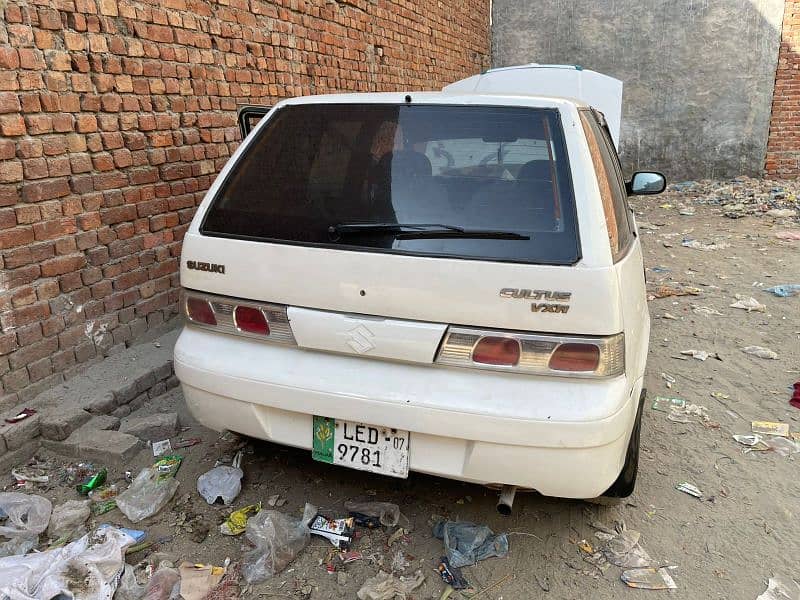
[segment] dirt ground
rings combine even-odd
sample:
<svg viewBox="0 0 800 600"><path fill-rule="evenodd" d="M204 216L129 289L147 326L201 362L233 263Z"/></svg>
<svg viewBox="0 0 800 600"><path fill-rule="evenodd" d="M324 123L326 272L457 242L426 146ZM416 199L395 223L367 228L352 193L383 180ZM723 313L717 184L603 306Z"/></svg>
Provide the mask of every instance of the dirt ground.
<svg viewBox="0 0 800 600"><path fill-rule="evenodd" d="M391 531L366 531L353 545L365 558L342 566L325 540L316 537L287 570L268 582L242 590L242 598L354 598L361 584L380 569L389 570L399 549L409 563L406 574L422 569L426 580L412 597L437 600L446 588L432 568L443 553L442 542L432 537L429 524L434 515L486 524L497 532L510 532L510 554L463 569L466 577L483 599L600 599L644 597L665 592L628 589L620 580L621 567L611 566L602 572L588 562L578 544L582 539L598 545L591 522L620 520L641 533L641 544L659 565L675 565L673 599L754 599L766 588L766 579L777 572L797 576L797 558L800 554L798 459L768 451L746 453L731 435L750 433L752 420L781 421L800 431L800 411L788 405L791 383L800 380L800 296L779 298L763 289L777 284L800 283L800 241L783 241L774 234L785 230L800 231L798 219L759 214L775 205L774 181L741 183L745 204L737 205L736 184L683 186L664 195L635 200L652 296L663 295L663 285L691 286L697 295L651 298L652 333L646 384L649 396L644 413L639 479L635 494L620 506L598 508L582 502L518 494L511 518L495 512L496 493L482 487L413 474L406 482L315 463L309 453L257 442L246 442L243 464L246 475L235 508L267 499L276 493L287 502L279 510L299 516L306 501L328 514L344 516L343 501L350 499L394 501L411 521L412 531L389 548L386 544ZM207 431L192 422L177 391L155 400L145 411L178 411L188 429L181 436L202 438L202 443L181 451L185 459L177 476L181 485L172 505L137 526L159 544L127 558L133 564L157 549L171 560L221 564L226 557L241 560L243 539L220 535L218 525L230 509L206 504L196 491L196 477L236 450L236 438ZM707 409L708 421L693 415L686 424L673 421L650 405L656 395L682 398ZM737 293L766 304L765 313L731 308ZM758 358L741 351L752 344L775 350L778 360ZM41 493L57 501L74 498L74 490L56 486ZM703 499L694 498L674 488L685 481L703 490ZM90 521L129 525L118 510ZM128 468L134 472L153 461L145 449ZM680 353L690 349L706 351L713 356L703 362ZM683 246L683 240L717 244L707 251ZM703 314L694 308L706 306L722 314ZM113 471L110 479L124 482L121 471ZM63 460L43 452L40 456L55 463ZM329 561L344 575L326 570ZM762 196L772 204L757 205ZM748 197L747 186L759 191ZM467 598L456 592L450 598Z"/></svg>

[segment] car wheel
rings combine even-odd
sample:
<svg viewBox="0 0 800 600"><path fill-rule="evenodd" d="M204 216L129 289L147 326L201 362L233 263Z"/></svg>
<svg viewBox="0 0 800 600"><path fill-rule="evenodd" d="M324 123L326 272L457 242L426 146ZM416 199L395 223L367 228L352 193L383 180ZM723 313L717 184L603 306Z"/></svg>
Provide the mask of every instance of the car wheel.
<svg viewBox="0 0 800 600"><path fill-rule="evenodd" d="M640 445L640 438L642 413L647 390L642 389L640 396L636 418L627 450L625 463L618 477L610 487L599 497L586 500L592 504L607 505L616 505L633 493L637 477Z"/></svg>

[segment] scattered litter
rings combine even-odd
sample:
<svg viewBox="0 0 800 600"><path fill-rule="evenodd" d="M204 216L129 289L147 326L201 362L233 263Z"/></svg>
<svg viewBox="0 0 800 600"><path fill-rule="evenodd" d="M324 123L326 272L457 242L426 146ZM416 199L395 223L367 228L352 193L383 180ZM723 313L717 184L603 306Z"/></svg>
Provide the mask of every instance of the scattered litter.
<svg viewBox="0 0 800 600"><path fill-rule="evenodd" d="M677 284L672 284L670 285L665 284L657 286L648 294L654 298L663 298L677 296L698 295L702 293L702 292L699 288Z"/></svg>
<svg viewBox="0 0 800 600"><path fill-rule="evenodd" d="M140 584L137 579L135 572L135 568L131 565L126 564L123 571L116 591L114 596L114 600L139 600L143 598L146 588L146 584Z"/></svg>
<svg viewBox="0 0 800 600"><path fill-rule="evenodd" d="M274 494L268 498L267 503L270 507L282 507L288 501L285 499L280 497L280 494Z"/></svg>
<svg viewBox="0 0 800 600"><path fill-rule="evenodd" d="M245 554L242 566L242 573L247 583L255 583L263 581L284 570L310 541L310 531L308 524L317 513L317 508L307 503L302 518L298 519L273 510L263 510L248 520L246 528L246 537L256 548Z"/></svg>
<svg viewBox="0 0 800 600"><path fill-rule="evenodd" d="M723 316L723 313L720 312L712 307L697 305L693 305L693 312L697 314L708 316Z"/></svg>
<svg viewBox="0 0 800 600"><path fill-rule="evenodd" d="M763 436L755 434L750 435L742 434L733 434L733 439L739 443L745 446L753 448L761 444L763 445Z"/></svg>
<svg viewBox="0 0 800 600"><path fill-rule="evenodd" d="M776 575L769 578L767 589L755 599L757 600L800 600L800 585L790 577L785 575Z"/></svg>
<svg viewBox="0 0 800 600"><path fill-rule="evenodd" d="M400 511L398 505L387 502L360 502L346 501L344 507L350 516L356 518L356 523L360 525L359 519L368 518L377 518L380 525L388 527L394 527L399 524L406 529L410 529L410 525Z"/></svg>
<svg viewBox="0 0 800 600"><path fill-rule="evenodd" d="M714 242L706 244L694 239L687 238L682 241L683 247L704 251L713 251L728 248L729 244L722 242L718 243Z"/></svg>
<svg viewBox="0 0 800 600"><path fill-rule="evenodd" d="M686 403L685 399L674 397L668 397L656 396L652 404L652 409L661 412L669 413L673 407L679 409L684 407Z"/></svg>
<svg viewBox="0 0 800 600"><path fill-rule="evenodd" d="M127 535L133 539L136 544L141 543L147 537L147 533L142 530L137 530L104 523L105 524L101 524L97 527L97 531L100 531L106 528L112 528L117 529Z"/></svg>
<svg viewBox="0 0 800 600"><path fill-rule="evenodd" d="M162 458L154 463L153 467L157 470L160 475L161 479L165 479L169 477L175 477L175 476L180 468L182 461L182 457L178 455L170 455ZM126 472L126 479L132 480L129 476L130 472Z"/></svg>
<svg viewBox="0 0 800 600"><path fill-rule="evenodd" d="M670 320L679 320L679 318L671 314L672 313L665 312L662 316L661 318L663 319Z"/></svg>
<svg viewBox="0 0 800 600"><path fill-rule="evenodd" d="M344 519L333 519L317 514L309 524L310 533L327 539L332 543L334 547L344 550L348 550L354 534L354 520L352 517Z"/></svg>
<svg viewBox="0 0 800 600"><path fill-rule="evenodd" d="M185 439L181 439L171 445L173 449L181 449L193 446L202 443L202 438L189 438Z"/></svg>
<svg viewBox="0 0 800 600"><path fill-rule="evenodd" d="M694 216L695 214L695 208L691 207L687 207L689 208L684 208L679 210L679 214L683 216Z"/></svg>
<svg viewBox="0 0 800 600"><path fill-rule="evenodd" d="M383 571L379 571L377 575L371 578L367 579L357 593L357 599L362 600L406 600L415 589L422 585L425 578L420 570L414 576L404 577L396 577Z"/></svg>
<svg viewBox="0 0 800 600"><path fill-rule="evenodd" d="M387 545L390 547L404 536L406 532L403 528L399 528L387 539Z"/></svg>
<svg viewBox="0 0 800 600"><path fill-rule="evenodd" d="M666 373L662 372L661 376L662 378L665 382L665 384L668 389L672 387L672 384L676 383L676 379L672 376Z"/></svg>
<svg viewBox="0 0 800 600"><path fill-rule="evenodd" d="M163 566L159 566L148 582L147 588L142 600L167 600L178 597L179 590L180 576L177 570L171 567ZM173 597L173 591L177 592Z"/></svg>
<svg viewBox="0 0 800 600"><path fill-rule="evenodd" d="M192 564L184 561L180 564L178 569L180 577L180 594L183 600L203 600L210 591L220 583L226 572L229 560L226 560L225 566L220 567L211 565L201 564Z"/></svg>
<svg viewBox="0 0 800 600"><path fill-rule="evenodd" d="M685 481L684 483L678 484L675 489L697 498L702 498L703 494L701 490L694 485Z"/></svg>
<svg viewBox="0 0 800 600"><path fill-rule="evenodd" d="M69 500L53 509L48 529L48 535L55 538L60 537L65 534L84 533L83 527L90 515L90 500Z"/></svg>
<svg viewBox="0 0 800 600"><path fill-rule="evenodd" d="M17 469L12 469L11 473L15 480L16 480L17 486L24 486L27 482L45 484L49 482L50 479L48 475L35 475L19 468Z"/></svg>
<svg viewBox="0 0 800 600"><path fill-rule="evenodd" d="M34 409L30 408L26 408L16 415L10 418L6 418L5 422L10 424L14 424L24 420L32 416L38 412Z"/></svg>
<svg viewBox="0 0 800 600"><path fill-rule="evenodd" d="M455 590L465 589L469 588L469 584L460 569L451 565L447 557L441 557L440 561L436 569L444 582Z"/></svg>
<svg viewBox="0 0 800 600"><path fill-rule="evenodd" d="M84 479L82 483L79 484L75 487L79 494L84 495L88 495L89 492L100 487L105 483L107 476L107 469L103 468Z"/></svg>
<svg viewBox="0 0 800 600"><path fill-rule="evenodd" d="M669 273L670 269L666 267L662 266L655 266L650 268L650 270L656 273Z"/></svg>
<svg viewBox="0 0 800 600"><path fill-rule="evenodd" d="M800 241L800 231L784 231L780 232L776 232L775 237L779 239L788 240L795 240Z"/></svg>
<svg viewBox="0 0 800 600"><path fill-rule="evenodd" d="M634 588L655 590L672 589L676 589L677 586L667 569L672 569L676 567L662 567L660 568L639 568L626 570L621 575L622 581L628 586Z"/></svg>
<svg viewBox="0 0 800 600"><path fill-rule="evenodd" d="M600 531L595 532L595 537L605 542L600 551L605 559L610 563L623 568L640 567L651 565L652 559L639 543L641 535L638 531L627 529L625 522L616 520L612 528L596 521L591 525ZM587 542L588 549L592 550L591 546Z"/></svg>
<svg viewBox="0 0 800 600"><path fill-rule="evenodd" d="M800 295L800 284L785 284L781 285L775 286L765 289L764 291L769 292L779 297L789 297L797 295Z"/></svg>
<svg viewBox="0 0 800 600"><path fill-rule="evenodd" d="M800 381L793 384L793 394L789 402L789 404L796 408L800 408Z"/></svg>
<svg viewBox="0 0 800 600"><path fill-rule="evenodd" d="M745 310L748 312L756 311L757 312L766 312L766 306L757 301L755 298L737 294L735 296L737 301L729 305L732 308L736 308Z"/></svg>
<svg viewBox="0 0 800 600"><path fill-rule="evenodd" d="M363 553L359 551L351 551L340 552L338 555L343 564L346 564L360 560L364 559Z"/></svg>
<svg viewBox="0 0 800 600"><path fill-rule="evenodd" d="M751 431L756 434L763 434L786 437L789 437L789 425L786 423L762 421L753 421L751 424Z"/></svg>
<svg viewBox="0 0 800 600"><path fill-rule="evenodd" d="M755 346L749 346L742 348L742 351L748 354L750 354L763 359L769 359L774 360L778 358L777 353L772 350L768 348L763 347L753 345Z"/></svg>
<svg viewBox="0 0 800 600"><path fill-rule="evenodd" d="M710 355L707 351L697 350L691 349L689 350L685 350L680 352L681 355L691 356L697 360L704 361L708 359Z"/></svg>
<svg viewBox="0 0 800 600"><path fill-rule="evenodd" d="M239 535L245 531L247 520L252 516L261 511L262 506L260 502L258 504L248 505L231 513L227 518L220 526L220 532L225 535L229 535L234 536Z"/></svg>
<svg viewBox="0 0 800 600"><path fill-rule="evenodd" d="M439 521L433 528L433 536L443 540L447 557L452 565L460 568L493 556L503 557L507 555L509 548L507 534L496 535L487 527L468 522Z"/></svg>
<svg viewBox="0 0 800 600"><path fill-rule="evenodd" d="M766 212L767 215L778 218L787 218L797 216L797 211L788 207L783 209L771 209Z"/></svg>
<svg viewBox="0 0 800 600"><path fill-rule="evenodd" d="M118 507L129 520L136 523L159 512L169 501L177 490L179 483L173 476L180 464L180 457L172 456L161 460L150 467L141 470L128 488L117 496L116 501ZM177 458L177 467L174 465Z"/></svg>
<svg viewBox="0 0 800 600"><path fill-rule="evenodd" d="M50 501L43 497L36 495L13 492L0 492L0 515L4 515L0 519L0 536L8 538L24 537L28 538L37 536L46 530L50 520L52 509L52 505Z"/></svg>
<svg viewBox="0 0 800 600"><path fill-rule="evenodd" d="M91 501L96 503L105 502L114 498L119 494L119 488L115 483L110 485L106 485L89 491L88 496Z"/></svg>
<svg viewBox="0 0 800 600"><path fill-rule="evenodd" d="M674 422L683 423L689 423L693 421L689 417L699 417L704 422L709 420L706 407L694 404L689 404L682 407L674 406L670 407L669 413L667 419Z"/></svg>
<svg viewBox="0 0 800 600"><path fill-rule="evenodd" d="M10 556L0 559L0 583L3 597L14 598L71 598L75 595L83 600L106 600L114 596L124 565L124 551L134 540L115 527L108 527L83 537L63 547L23 556ZM80 584L81 593L75 594L75 584ZM75 581L76 574L80 579Z"/></svg>
<svg viewBox="0 0 800 600"><path fill-rule="evenodd" d="M173 450L169 439L158 441L152 442L152 451L154 457L159 457L165 454L171 453Z"/></svg>
<svg viewBox="0 0 800 600"><path fill-rule="evenodd" d="M220 500L226 505L231 504L241 491L241 481L244 473L240 467L242 455L242 451L238 451L234 458L231 466L223 465L217 466L200 476L197 481L197 490L208 504L213 504Z"/></svg>
<svg viewBox="0 0 800 600"><path fill-rule="evenodd" d="M391 566L391 573L397 573L402 574L410 565L410 563L406 556L405 552L399 548L395 553L392 559Z"/></svg>
<svg viewBox="0 0 800 600"><path fill-rule="evenodd" d="M782 456L788 456L795 453L800 452L800 444L784 437L771 437L771 438L764 440L764 444L770 449Z"/></svg>

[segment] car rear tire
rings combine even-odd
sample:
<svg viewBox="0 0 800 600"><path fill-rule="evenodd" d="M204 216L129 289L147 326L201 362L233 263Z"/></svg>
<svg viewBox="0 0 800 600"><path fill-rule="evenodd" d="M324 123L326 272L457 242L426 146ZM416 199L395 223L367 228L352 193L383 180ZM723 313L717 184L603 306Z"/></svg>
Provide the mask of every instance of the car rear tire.
<svg viewBox="0 0 800 600"><path fill-rule="evenodd" d="M599 497L586 500L590 503L607 506L617 505L633 493L637 477L639 457L641 424L643 408L647 390L642 389L639 400L636 418L627 450L625 463L618 477L610 487Z"/></svg>

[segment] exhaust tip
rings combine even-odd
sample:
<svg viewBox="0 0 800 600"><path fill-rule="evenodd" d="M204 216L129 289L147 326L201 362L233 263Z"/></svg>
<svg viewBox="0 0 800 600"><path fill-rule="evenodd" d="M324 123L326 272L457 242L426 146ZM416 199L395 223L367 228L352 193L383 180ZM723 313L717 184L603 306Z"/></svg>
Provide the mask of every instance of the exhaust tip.
<svg viewBox="0 0 800 600"><path fill-rule="evenodd" d="M496 508L499 513L504 516L510 516L512 513L512 508L516 492L516 486L512 486L504 485L501 490Z"/></svg>

